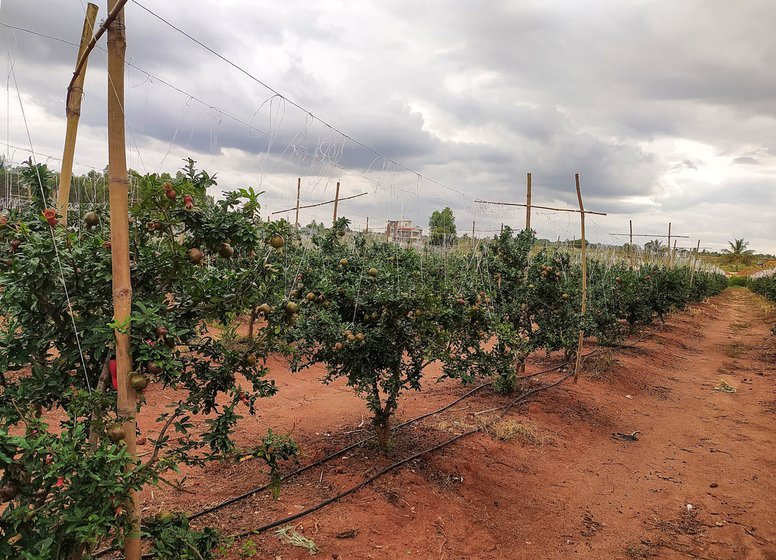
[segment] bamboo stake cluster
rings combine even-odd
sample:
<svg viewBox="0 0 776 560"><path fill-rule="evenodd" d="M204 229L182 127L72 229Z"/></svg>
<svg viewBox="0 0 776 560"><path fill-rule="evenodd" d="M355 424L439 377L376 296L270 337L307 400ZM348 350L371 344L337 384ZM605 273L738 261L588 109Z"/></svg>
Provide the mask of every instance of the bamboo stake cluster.
<svg viewBox="0 0 776 560"><path fill-rule="evenodd" d="M67 220L68 206L72 176L72 171L81 106L88 59L87 48L93 33L99 6L89 2L86 10L76 66L82 63L82 70L75 75L67 91L66 116L66 130L59 186L57 193L57 212L61 217L61 222L66 228Z"/></svg>

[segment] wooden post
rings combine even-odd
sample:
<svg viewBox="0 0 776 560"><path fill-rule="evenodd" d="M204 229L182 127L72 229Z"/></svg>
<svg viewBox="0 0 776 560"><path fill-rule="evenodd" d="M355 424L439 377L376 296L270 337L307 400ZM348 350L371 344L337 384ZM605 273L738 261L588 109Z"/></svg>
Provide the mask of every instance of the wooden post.
<svg viewBox="0 0 776 560"><path fill-rule="evenodd" d="M532 185L532 177L531 173L527 173L526 194L526 214L525 229L530 229L531 225L531 205L532 191L531 193Z"/></svg>
<svg viewBox="0 0 776 560"><path fill-rule="evenodd" d="M472 226L472 246L474 245L475 231L475 223L476 223L473 219Z"/></svg>
<svg viewBox="0 0 776 560"><path fill-rule="evenodd" d="M59 186L57 193L57 212L61 217L61 223L66 226L72 174L72 170L83 92L83 88L86 72L86 60L81 71L67 90L66 115L66 131ZM92 37L98 11L98 6L89 2L86 10L76 66L85 54L89 42Z"/></svg>
<svg viewBox="0 0 776 560"><path fill-rule="evenodd" d="M630 266L633 267L634 255L633 239L633 235L632 220L629 220L629 256Z"/></svg>
<svg viewBox="0 0 776 560"><path fill-rule="evenodd" d="M700 245L700 239L698 239L696 247L694 254L693 263L691 270L690 281L690 285L692 286L694 278L695 270L697 266L697 256L699 251Z"/></svg>
<svg viewBox="0 0 776 560"><path fill-rule="evenodd" d="M339 197L340 189L340 184L339 180L336 184L336 188L334 204L333 215L333 227L336 222L337 220L337 214Z"/></svg>
<svg viewBox="0 0 776 560"><path fill-rule="evenodd" d="M501 222L500 230L500 234L503 234L504 226L503 222L502 224Z"/></svg>
<svg viewBox="0 0 776 560"><path fill-rule="evenodd" d="M581 257L582 279L582 293L581 312L583 316L586 311L587 272L586 257L585 220L585 214L581 192L579 175L578 172L575 176L576 189L580 212L581 234ZM584 329L580 329L579 333L578 344L574 374L574 383L577 383L581 364L584 336Z"/></svg>
<svg viewBox="0 0 776 560"><path fill-rule="evenodd" d="M367 215L366 219L365 234L368 234L369 232L369 218Z"/></svg>
<svg viewBox="0 0 776 560"><path fill-rule="evenodd" d="M668 251L668 265L671 266L672 257L671 252L671 222L669 222L668 227L668 240L667 245Z"/></svg>
<svg viewBox="0 0 776 560"><path fill-rule="evenodd" d="M114 21L110 23L108 30L108 140L110 207L110 231L111 237L114 320L120 327L115 330L117 373L117 415L125 420L122 425L127 452L131 457L136 458L136 406L137 396L129 381L129 376L132 370L130 346L129 321L131 312L132 290L130 276L128 210L128 192L129 184L126 159L124 108L126 34L123 8ZM124 553L126 560L140 560L141 556L139 499L136 492L130 492L126 511L130 519L130 528L124 539ZM108 0L108 6L111 11L119 0Z"/></svg>
<svg viewBox="0 0 776 560"><path fill-rule="evenodd" d="M297 229L299 226L299 214L300 198L301 182L301 178L298 178L297 191L296 203L295 226Z"/></svg>

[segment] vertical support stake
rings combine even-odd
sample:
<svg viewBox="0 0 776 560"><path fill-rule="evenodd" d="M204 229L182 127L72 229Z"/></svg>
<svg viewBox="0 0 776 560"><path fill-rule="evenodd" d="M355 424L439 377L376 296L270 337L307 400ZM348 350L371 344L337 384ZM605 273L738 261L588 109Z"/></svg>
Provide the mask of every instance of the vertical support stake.
<svg viewBox="0 0 776 560"><path fill-rule="evenodd" d="M129 376L132 370L129 325L132 297L132 288L130 274L128 196L129 182L126 161L124 106L126 35L124 12L122 8L115 20L109 25L107 34L108 64L108 163L110 199L110 226L112 261L112 285L115 322L123 327L115 330L117 373L117 415L125 420L122 425L127 453L136 459L136 409L137 395L130 383ZM129 494L126 510L130 520L130 526L124 537L124 553L126 560L140 560L141 556L139 495L134 491ZM108 7L111 12L119 0L108 0Z"/></svg>
<svg viewBox="0 0 776 560"><path fill-rule="evenodd" d="M585 227L585 214L581 191L579 173L575 174L576 189L579 206L581 230L581 257L582 279L582 291L581 312L583 316L586 311L587 275L586 250ZM584 339L584 329L580 329L579 334L575 368L574 373L574 383L577 383L580 369Z"/></svg>
<svg viewBox="0 0 776 560"><path fill-rule="evenodd" d="M295 222L295 227L298 228L299 226L299 218L300 200L301 182L301 178L298 178L297 189L296 205Z"/></svg>
<svg viewBox="0 0 776 560"><path fill-rule="evenodd" d="M336 184L336 188L334 204L333 215L333 227L336 222L337 220L338 203L339 199L340 188L340 184L339 180Z"/></svg>
<svg viewBox="0 0 776 560"><path fill-rule="evenodd" d="M531 210L532 188L532 174L527 172L526 195L526 212L525 229L531 229Z"/></svg>
<svg viewBox="0 0 776 560"><path fill-rule="evenodd" d="M66 226L72 176L72 171L81 106L88 59L86 59L80 72L67 92L66 103L66 131L63 155L56 206L57 212L61 217L61 223ZM98 9L97 5L89 3L86 10L76 65L77 65L85 53L87 46L93 35Z"/></svg>

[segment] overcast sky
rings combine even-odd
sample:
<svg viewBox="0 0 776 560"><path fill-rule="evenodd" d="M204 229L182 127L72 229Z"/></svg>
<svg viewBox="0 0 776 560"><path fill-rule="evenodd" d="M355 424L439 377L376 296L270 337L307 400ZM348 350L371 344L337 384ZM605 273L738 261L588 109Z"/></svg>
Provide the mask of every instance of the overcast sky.
<svg viewBox="0 0 776 560"><path fill-rule="evenodd" d="M369 151L283 100L132 3L127 4L127 113L129 164L140 171L176 170L189 155L218 177L221 191L252 185L266 191L264 207L271 212L294 206L297 177L302 177L303 204L333 199L335 181L342 181L342 197L366 191L370 195L342 203L339 213L352 218L356 227L384 227L387 218L407 217L426 228L431 210L451 205L461 232L470 231L474 219L480 237L505 224L523 227L524 210L475 204L475 199L524 202L526 172L533 172L533 203L569 207L575 206L574 173L580 172L586 207L610 214L591 217L587 233L595 241L613 243L633 219L635 233L665 233L670 221L674 232L691 236L678 244L718 249L743 236L754 250L776 253L776 33L776 4L769 0L507 1L404 0L304 2L251 0L169 2L142 0L143 4L197 38L330 125L375 151ZM0 145L13 161L27 158L29 149L16 86L17 82L35 151L61 157L64 128L64 94L76 57L76 47L0 26L4 75ZM106 54L96 50L89 65L77 152L77 173L106 165ZM78 42L85 4L80 0L1 0L0 22ZM579 235L575 215L536 212L533 224L540 237L565 239ZM302 221L331 219L330 206L302 212ZM101 1L99 20L108 12ZM55 168L58 161L39 156Z"/></svg>

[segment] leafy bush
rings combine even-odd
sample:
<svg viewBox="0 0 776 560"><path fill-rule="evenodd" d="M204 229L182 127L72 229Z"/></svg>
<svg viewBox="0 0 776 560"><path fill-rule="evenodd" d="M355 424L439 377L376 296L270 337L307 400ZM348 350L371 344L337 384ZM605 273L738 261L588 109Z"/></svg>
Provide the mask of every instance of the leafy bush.
<svg viewBox="0 0 776 560"><path fill-rule="evenodd" d="M419 390L423 370L438 354L439 347L443 346L442 333L437 329L441 300L440 295L418 277L420 255L413 250L386 243L367 244L363 238L358 239L352 251L342 243L338 234L348 223L341 219L336 227L314 240L318 250L309 254L285 309L298 310L299 323L290 337L294 344L294 364L304 366L323 362L327 367L326 382L345 376L350 387L366 399L380 445L387 446L390 430L390 419L397 407L400 394L407 389Z"/></svg>
<svg viewBox="0 0 776 560"><path fill-rule="evenodd" d="M261 335L234 346L210 333L209 323L227 323L258 299L282 300L282 253L266 244L255 191L241 190L214 204L204 193L215 180L190 164L178 176L135 176L140 202L130 210L130 243L133 303L128 325L113 322L111 258L108 217L99 206L67 229L58 225L58 218L37 193L50 193L52 177L44 166L28 167L22 175L35 197L30 205L10 213L0 221L0 246L4 254L0 276L0 386L0 442L6 464L0 484L15 491L4 494L9 504L1 514L0 550L18 558L32 550L60 551L52 557L74 558L93 547L99 537L119 539L126 522L121 505L130 491L154 482L179 464L196 464L230 455L235 450L231 435L242 409L253 415L257 400L275 393L275 383L266 380L265 357L279 345L280 335L271 321ZM113 354L114 329L130 332L134 369L130 380L139 390L149 383L176 389L175 398L159 419L165 426L157 439L149 439L154 449L144 464L130 460L120 442L123 434L110 385L110 361ZM61 413L67 418L59 429L51 428L37 416ZM203 430L193 430L192 415L207 415Z"/></svg>
<svg viewBox="0 0 776 560"><path fill-rule="evenodd" d="M776 270L769 270L753 275L750 279L749 286L753 291L762 295L772 301L776 301Z"/></svg>

